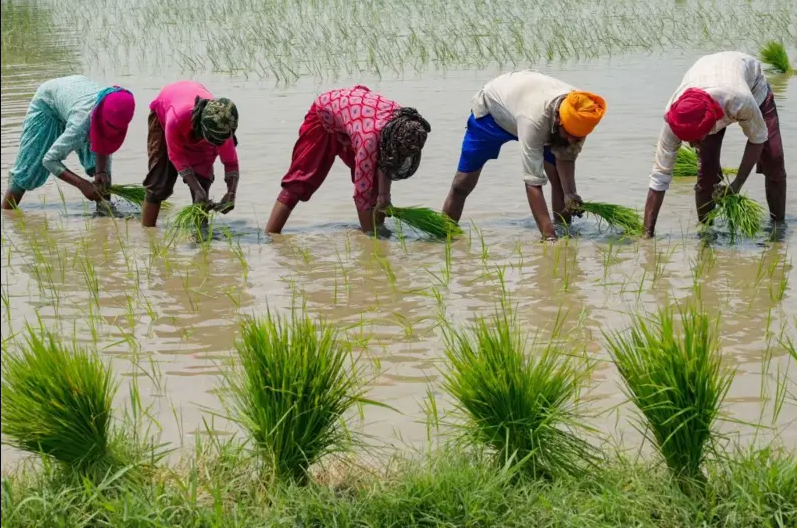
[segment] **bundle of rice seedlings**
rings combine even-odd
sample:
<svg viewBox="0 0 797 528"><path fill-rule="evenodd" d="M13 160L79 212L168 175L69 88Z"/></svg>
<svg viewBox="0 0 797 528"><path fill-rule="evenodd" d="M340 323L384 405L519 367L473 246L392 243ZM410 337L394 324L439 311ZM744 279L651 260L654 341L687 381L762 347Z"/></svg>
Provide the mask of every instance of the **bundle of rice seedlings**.
<svg viewBox="0 0 797 528"><path fill-rule="evenodd" d="M215 213L207 204L194 203L183 208L170 218L167 230L167 238L174 240L185 234L193 234L203 240L203 231L209 224Z"/></svg>
<svg viewBox="0 0 797 528"><path fill-rule="evenodd" d="M739 235L746 238L753 238L760 232L762 220L764 216L764 209L758 202L742 194L727 193L714 198L715 207L707 216L705 226L713 225L717 220L723 220L733 241Z"/></svg>
<svg viewBox="0 0 797 528"><path fill-rule="evenodd" d="M123 185L112 184L108 189L109 194L116 196L126 201L131 204L139 207L143 207L146 195L146 190L142 185L128 184L121 184ZM171 205L167 202L162 202L161 207L167 210Z"/></svg>
<svg viewBox="0 0 797 528"><path fill-rule="evenodd" d="M681 145L677 153L676 161L673 170L673 177L695 177L698 173L698 162L697 151L693 148L691 146Z"/></svg>
<svg viewBox="0 0 797 528"><path fill-rule="evenodd" d="M691 483L704 483L703 465L716 437L715 423L733 377L733 372L722 367L718 330L719 319L694 308L679 309L681 331L676 330L673 309L661 310L653 320L637 315L628 331L605 334L610 353L623 379L625 392L644 417L638 425L641 432L658 448L672 474L679 479L685 490L690 488Z"/></svg>
<svg viewBox="0 0 797 528"><path fill-rule="evenodd" d="M406 225L417 232L427 235L435 239L444 240L450 236L453 237L463 233L459 225L446 215L425 207L391 207L386 210L387 214L395 219L399 222Z"/></svg>
<svg viewBox="0 0 797 528"><path fill-rule="evenodd" d="M640 235L643 231L643 224L638 213L633 209L623 206L613 204L598 202L585 202L580 206L584 212L591 214L606 222L611 227L622 231L627 235L635 236Z"/></svg>
<svg viewBox="0 0 797 528"><path fill-rule="evenodd" d="M43 453L62 463L79 470L100 466L111 459L110 433L112 400L117 389L110 368L95 355L76 347L68 348L61 344L57 336L46 331L38 332L28 326L24 346L19 353L6 353L2 363L2 413L0 417L3 433L10 445L31 453Z"/></svg>
<svg viewBox="0 0 797 528"><path fill-rule="evenodd" d="M677 153L676 161L673 170L673 177L696 177L698 174L698 157L696 149L688 145L681 145ZM737 173L737 169L729 168L722 168L723 174L729 175Z"/></svg>
<svg viewBox="0 0 797 528"><path fill-rule="evenodd" d="M577 369L573 351L559 349L552 341L543 347L528 346L528 336L523 331L511 309L503 302L501 308L490 320L482 318L465 330L449 327L445 329L445 368L442 372L444 390L455 400L455 408L464 420L465 438L478 446L487 447L506 462L510 461L517 467L532 476L549 478L564 474L579 474L597 461L597 450L575 433L588 430L578 405L579 392L587 371Z"/></svg>
<svg viewBox="0 0 797 528"><path fill-rule="evenodd" d="M352 359L350 347L338 340L336 330L324 323L315 323L305 314L293 314L288 319L268 312L265 317L244 319L240 328L240 338L236 343L240 363L237 368L227 372L224 379L229 396L227 402L230 416L248 432L267 468L277 480L306 483L310 466L326 455L348 451L351 438L343 421L345 415L359 404L374 403L366 399L360 371Z"/></svg>
<svg viewBox="0 0 797 528"><path fill-rule="evenodd" d="M795 71L791 66L788 55L784 46L781 42L772 40L766 43L766 45L761 49L759 57L762 62L770 67L774 71L780 73L794 73Z"/></svg>

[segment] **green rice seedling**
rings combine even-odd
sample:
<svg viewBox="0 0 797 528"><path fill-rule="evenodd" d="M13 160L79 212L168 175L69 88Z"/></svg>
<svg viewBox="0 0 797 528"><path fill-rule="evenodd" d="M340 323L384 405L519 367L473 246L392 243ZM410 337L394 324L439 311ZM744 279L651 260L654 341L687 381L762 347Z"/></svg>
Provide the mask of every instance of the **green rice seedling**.
<svg viewBox="0 0 797 528"><path fill-rule="evenodd" d="M77 470L95 467L111 460L111 436L112 401L117 389L110 368L92 354L78 347L66 348L56 335L45 331L38 332L28 325L24 345L18 353L6 353L0 369L2 376L2 413L0 417L3 434L11 446L32 453L42 453Z"/></svg>
<svg viewBox="0 0 797 528"><path fill-rule="evenodd" d="M582 210L587 213L596 216L601 220L606 222L610 227L618 229L622 231L627 235L633 236L640 235L643 230L643 225L639 215L635 210L624 206L599 202L584 202L581 206Z"/></svg>
<svg viewBox="0 0 797 528"><path fill-rule="evenodd" d="M386 210L387 214L393 217L397 221L406 225L417 232L438 240L445 240L449 237L456 236L462 234L461 228L451 219L443 213L436 212L429 208L421 207L391 207Z"/></svg>
<svg viewBox="0 0 797 528"><path fill-rule="evenodd" d="M698 174L698 154L696 149L688 145L681 145L677 153L676 161L673 170L673 177L696 177ZM726 168L722 168L722 173L728 175L737 173L737 169Z"/></svg>
<svg viewBox="0 0 797 528"><path fill-rule="evenodd" d="M674 311L665 308L653 319L635 315L631 327L625 332L604 333L609 351L622 377L626 394L644 416L639 425L642 432L657 447L672 474L678 478L684 490L691 490L691 484L705 482L703 468L718 433L714 427L733 378L733 372L722 366L718 333L719 319L695 308L689 307L678 310L681 327L680 331L676 329Z"/></svg>
<svg viewBox="0 0 797 528"><path fill-rule="evenodd" d="M724 220L732 241L738 236L745 238L754 238L761 230L761 223L764 216L764 209L759 203L745 195L736 193L728 193L714 198L715 208L708 214L704 226L710 226L720 220Z"/></svg>
<svg viewBox="0 0 797 528"><path fill-rule="evenodd" d="M773 72L792 74L795 72L790 63L788 55L782 42L771 40L761 49L759 56L760 60L770 68Z"/></svg>
<svg viewBox="0 0 797 528"><path fill-rule="evenodd" d="M146 195L146 190L142 185L128 184L113 184L108 189L109 194L118 197L139 208L143 207ZM164 201L161 205L162 209L167 210L171 208L171 203Z"/></svg>
<svg viewBox="0 0 797 528"><path fill-rule="evenodd" d="M597 461L597 452L576 433L588 430L579 411L578 396L587 371L578 369L575 357L555 344L553 339L544 347L531 347L513 311L504 299L492 319L479 318L471 328L459 329L444 323L445 355L445 368L442 373L444 390L453 398L457 411L462 415L467 439L477 446L487 447L505 462L517 465L531 476L548 478L566 474L579 474Z"/></svg>
<svg viewBox="0 0 797 528"><path fill-rule="evenodd" d="M673 170L673 177L695 177L698 173L698 160L697 151L693 148L682 144L677 153L676 161Z"/></svg>
<svg viewBox="0 0 797 528"><path fill-rule="evenodd" d="M210 232L206 238L203 233L207 226L211 225L215 213L204 204L195 203L183 208L170 218L167 230L167 239L172 240L176 240L185 234L195 234L200 240L211 239Z"/></svg>
<svg viewBox="0 0 797 528"><path fill-rule="evenodd" d="M264 317L244 319L240 326L241 337L236 343L240 363L239 367L225 373L225 384L228 391L230 416L248 432L268 471L279 481L307 482L309 467L328 454L346 452L351 439L344 422L345 415L358 405L372 402L365 399L361 369L355 366L349 346L338 340L337 330L327 324L314 322L305 314L292 314L290 318L284 318L269 312Z"/></svg>

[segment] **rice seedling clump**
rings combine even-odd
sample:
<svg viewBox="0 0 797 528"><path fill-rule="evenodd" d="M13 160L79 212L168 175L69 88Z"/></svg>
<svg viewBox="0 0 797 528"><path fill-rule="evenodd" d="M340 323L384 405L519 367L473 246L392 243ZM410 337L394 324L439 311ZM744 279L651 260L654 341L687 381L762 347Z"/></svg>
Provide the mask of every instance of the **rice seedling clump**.
<svg viewBox="0 0 797 528"><path fill-rule="evenodd" d="M730 235L733 240L740 235L745 238L754 238L761 230L761 225L764 215L764 209L759 203L745 195L737 193L727 193L714 197L715 208L707 216L705 225L709 226L718 221L724 221Z"/></svg>
<svg viewBox="0 0 797 528"><path fill-rule="evenodd" d="M109 459L110 444L109 439L112 415L111 406L117 387L113 380L111 371L98 357L78 347L66 348L55 335L44 331L38 332L28 326L24 344L19 352L5 354L2 364L2 430L10 445L31 453L43 453L60 462L79 469L94 466Z"/></svg>
<svg viewBox="0 0 797 528"><path fill-rule="evenodd" d="M701 482L705 480L702 469L716 437L715 423L720 414L722 404L732 381L733 373L722 366L718 330L719 319L713 319L709 314L693 308L685 308L678 311L681 328L677 330L673 309L664 309L653 319L636 316L627 332L606 334L609 351L622 377L626 393L645 418L638 426L644 435L656 446L673 475L686 481Z"/></svg>
<svg viewBox="0 0 797 528"><path fill-rule="evenodd" d="M762 62L770 67L774 72L792 74L795 72L790 63L788 55L782 42L773 40L768 42L761 50L759 56Z"/></svg>
<svg viewBox="0 0 797 528"><path fill-rule="evenodd" d="M643 225L639 215L635 210L624 206L599 202L585 202L580 206L584 212L591 214L606 222L611 227L622 231L627 235L632 236L636 236L641 234L643 230Z"/></svg>
<svg viewBox="0 0 797 528"><path fill-rule="evenodd" d="M305 314L296 314L283 318L270 312L264 317L247 319L241 324L240 338L236 343L240 365L224 376L230 397L228 401L231 415L249 434L268 471L278 480L305 483L310 466L326 455L346 451L350 436L343 422L346 413L358 404L366 403L360 369L355 367L349 346L337 340L336 330L322 323L315 323Z"/></svg>
<svg viewBox="0 0 797 528"><path fill-rule="evenodd" d="M587 429L579 415L578 396L585 373L576 367L570 350L561 350L552 342L537 348L528 346L528 336L523 333L514 314L505 303L490 320L482 318L467 330L449 328L445 331L446 353L443 388L455 400L455 407L464 419L466 435L476 446L486 446L506 461L511 460L533 476L550 477L563 474L577 474L596 459L596 453L585 440L576 435L576 431Z"/></svg>
<svg viewBox="0 0 797 528"><path fill-rule="evenodd" d="M675 164L673 168L673 177L694 177L698 176L699 165L698 162L698 153L696 149L687 145L681 145L678 150ZM723 167L722 172L726 175L737 174L737 169Z"/></svg>
<svg viewBox="0 0 797 528"><path fill-rule="evenodd" d="M387 214L391 216L399 222L409 227L417 232L438 240L445 240L446 238L456 236L462 234L461 228L450 218L446 215L425 207L391 207L386 210Z"/></svg>
<svg viewBox="0 0 797 528"><path fill-rule="evenodd" d="M212 218L215 214L212 208L206 204L196 203L183 208L170 218L167 230L167 238L174 241L184 235L191 234L195 235L201 240L206 238L203 232L211 223Z"/></svg>

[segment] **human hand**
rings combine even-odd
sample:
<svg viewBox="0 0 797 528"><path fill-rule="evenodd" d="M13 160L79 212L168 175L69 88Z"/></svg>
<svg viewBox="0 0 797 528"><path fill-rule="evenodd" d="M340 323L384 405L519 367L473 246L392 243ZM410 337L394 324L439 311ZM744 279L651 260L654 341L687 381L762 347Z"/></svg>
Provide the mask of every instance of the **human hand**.
<svg viewBox="0 0 797 528"><path fill-rule="evenodd" d="M234 209L235 203L235 192L228 192L222 197L221 201L216 204L215 209L223 214L226 214Z"/></svg>
<svg viewBox="0 0 797 528"><path fill-rule="evenodd" d="M583 210L581 206L583 205L583 201L579 195L575 193L570 193L565 195L564 199L565 201L565 208L564 212L573 216L579 217L579 218L583 216Z"/></svg>
<svg viewBox="0 0 797 528"><path fill-rule="evenodd" d="M717 201L728 195L735 194L738 192L734 187L733 184L729 185L725 185L724 183L719 183L714 186L712 194L712 200Z"/></svg>
<svg viewBox="0 0 797 528"><path fill-rule="evenodd" d="M209 200L208 194L201 186L197 184L195 188L192 189L192 196L194 204L207 204Z"/></svg>
<svg viewBox="0 0 797 528"><path fill-rule="evenodd" d="M85 180L80 186L79 189L87 200L97 202L101 202L105 200L100 190L93 182Z"/></svg>
<svg viewBox="0 0 797 528"><path fill-rule="evenodd" d="M99 191L103 198L107 200L110 196L109 189L111 185L111 176L105 172L96 172L94 176L94 184Z"/></svg>
<svg viewBox="0 0 797 528"><path fill-rule="evenodd" d="M377 199L376 206L377 211L385 213L386 209L392 207L391 199L391 195L379 195Z"/></svg>

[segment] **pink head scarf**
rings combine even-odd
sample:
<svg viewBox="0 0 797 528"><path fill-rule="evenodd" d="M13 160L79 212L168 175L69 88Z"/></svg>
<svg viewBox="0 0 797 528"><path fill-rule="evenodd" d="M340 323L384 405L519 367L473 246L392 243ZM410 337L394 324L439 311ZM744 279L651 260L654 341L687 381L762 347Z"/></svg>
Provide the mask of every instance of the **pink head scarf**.
<svg viewBox="0 0 797 528"><path fill-rule="evenodd" d="M724 112L722 108L706 91L694 88L690 88L685 91L671 106L665 116L665 120L669 125L674 134L683 141L690 142L696 142L701 140L710 133L717 121L723 118Z"/></svg>
<svg viewBox="0 0 797 528"><path fill-rule="evenodd" d="M110 155L118 151L125 139L129 125L135 112L135 101L132 93L128 91L115 86L101 92L92 114L89 133L91 148L94 153L101 155Z"/></svg>

